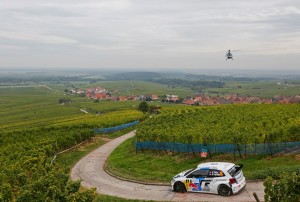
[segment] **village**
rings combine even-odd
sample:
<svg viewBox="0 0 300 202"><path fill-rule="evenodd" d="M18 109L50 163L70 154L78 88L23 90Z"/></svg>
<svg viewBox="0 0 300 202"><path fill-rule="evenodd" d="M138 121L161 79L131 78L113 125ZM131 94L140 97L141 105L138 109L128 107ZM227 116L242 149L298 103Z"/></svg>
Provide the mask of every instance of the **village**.
<svg viewBox="0 0 300 202"><path fill-rule="evenodd" d="M205 94L196 95L188 97L181 98L177 95L167 95L159 96L154 94L148 95L132 95L128 96L120 95L115 96L109 91L99 86L93 87L85 90L79 89L72 89L67 92L77 95L84 96L90 99L97 101L103 100L120 101L138 100L143 101L147 101L169 103L174 103L190 105L205 106L225 104L243 104L256 103L267 104L278 103L283 104L296 103L300 103L300 94L293 97L283 96L275 96L271 99L269 99L253 96L245 96L236 94L232 94L223 96L212 96Z"/></svg>

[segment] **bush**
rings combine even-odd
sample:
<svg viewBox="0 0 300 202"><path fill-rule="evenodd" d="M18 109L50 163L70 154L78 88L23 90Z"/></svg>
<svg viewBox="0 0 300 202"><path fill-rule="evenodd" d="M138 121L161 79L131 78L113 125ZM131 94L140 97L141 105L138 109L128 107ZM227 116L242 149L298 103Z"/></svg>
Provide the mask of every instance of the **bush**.
<svg viewBox="0 0 300 202"><path fill-rule="evenodd" d="M265 189L265 195L264 197L266 202L271 202L269 201L276 202L299 202L300 200L300 174L295 172L291 173L285 173L281 174L279 179L277 180L269 176L265 181L264 183Z"/></svg>

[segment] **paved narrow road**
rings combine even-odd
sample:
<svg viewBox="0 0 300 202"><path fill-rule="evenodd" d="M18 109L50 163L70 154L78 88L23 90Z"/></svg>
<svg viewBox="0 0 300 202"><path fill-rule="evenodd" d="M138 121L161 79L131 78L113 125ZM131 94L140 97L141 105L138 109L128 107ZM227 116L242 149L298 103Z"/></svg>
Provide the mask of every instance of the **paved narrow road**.
<svg viewBox="0 0 300 202"><path fill-rule="evenodd" d="M176 193L171 190L171 186L152 185L148 185L120 180L108 175L103 169L106 160L112 151L121 143L129 138L135 136L134 132L130 132L130 133L115 139L98 148L80 160L71 170L71 178L74 180L82 179L82 186L89 188L94 187L96 188L98 193L132 199L154 200L161 201L220 201L224 202L229 201L231 202L254 201L253 192L256 192L260 200L263 201L263 190L264 188L262 182L247 182L247 187L237 195L226 197L211 194L191 193Z"/></svg>

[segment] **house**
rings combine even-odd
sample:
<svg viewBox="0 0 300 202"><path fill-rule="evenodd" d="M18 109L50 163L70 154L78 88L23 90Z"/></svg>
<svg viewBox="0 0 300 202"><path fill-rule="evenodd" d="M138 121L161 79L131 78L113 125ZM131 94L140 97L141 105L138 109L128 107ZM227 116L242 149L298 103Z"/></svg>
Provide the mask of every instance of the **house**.
<svg viewBox="0 0 300 202"><path fill-rule="evenodd" d="M129 96L128 95L127 100L137 100L140 99L136 96Z"/></svg>
<svg viewBox="0 0 300 202"><path fill-rule="evenodd" d="M300 95L298 95L294 96L291 100L291 103L300 103Z"/></svg>
<svg viewBox="0 0 300 202"><path fill-rule="evenodd" d="M76 92L76 94L84 94L86 92L84 90L80 89L79 88Z"/></svg>
<svg viewBox="0 0 300 202"><path fill-rule="evenodd" d="M204 99L200 96L196 96L194 99L195 101L199 101L198 102L203 100Z"/></svg>
<svg viewBox="0 0 300 202"><path fill-rule="evenodd" d="M91 98L93 95L93 93L91 92L87 92L86 95L86 97Z"/></svg>
<svg viewBox="0 0 300 202"><path fill-rule="evenodd" d="M126 96L118 96L118 100L121 101L127 101L128 99L128 97Z"/></svg>
<svg viewBox="0 0 300 202"><path fill-rule="evenodd" d="M151 99L154 101L157 101L159 99L157 95L151 95Z"/></svg>
<svg viewBox="0 0 300 202"><path fill-rule="evenodd" d="M183 100L183 102L181 103L188 105L194 105L196 102L192 99L186 99L188 100Z"/></svg>
<svg viewBox="0 0 300 202"><path fill-rule="evenodd" d="M228 99L226 99L222 97L219 99L220 104L231 104L234 102Z"/></svg>
<svg viewBox="0 0 300 202"><path fill-rule="evenodd" d="M215 102L212 100L207 99L207 100L202 101L202 104L205 105L215 105Z"/></svg>
<svg viewBox="0 0 300 202"><path fill-rule="evenodd" d="M102 93L96 93L95 96L92 97L95 99L104 99L108 96L106 94Z"/></svg>
<svg viewBox="0 0 300 202"><path fill-rule="evenodd" d="M282 99L276 102L282 104L286 104L291 103L289 99L286 98Z"/></svg>
<svg viewBox="0 0 300 202"><path fill-rule="evenodd" d="M174 102L179 101L179 99L178 95L166 95L166 101L169 102Z"/></svg>
<svg viewBox="0 0 300 202"><path fill-rule="evenodd" d="M116 96L112 96L107 99L113 101L118 101L118 97Z"/></svg>
<svg viewBox="0 0 300 202"><path fill-rule="evenodd" d="M262 103L267 104L272 104L274 102L270 99L265 99L265 101L264 99Z"/></svg>
<svg viewBox="0 0 300 202"><path fill-rule="evenodd" d="M95 87L86 89L85 93L86 97L93 99L106 99L110 97L110 92L99 86Z"/></svg>

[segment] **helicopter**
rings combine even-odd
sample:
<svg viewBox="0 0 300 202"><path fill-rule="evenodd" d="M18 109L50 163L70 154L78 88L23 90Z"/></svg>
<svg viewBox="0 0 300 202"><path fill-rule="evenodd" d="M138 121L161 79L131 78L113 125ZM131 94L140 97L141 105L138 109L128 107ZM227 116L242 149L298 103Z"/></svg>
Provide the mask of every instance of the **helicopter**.
<svg viewBox="0 0 300 202"><path fill-rule="evenodd" d="M229 59L233 60L233 57L232 52L239 52L243 50L228 50L225 55L226 59L226 61Z"/></svg>
<svg viewBox="0 0 300 202"><path fill-rule="evenodd" d="M230 51L229 49L226 53L225 58L226 56L226 62L227 60L228 59L229 59L233 60L233 56L231 52Z"/></svg>

